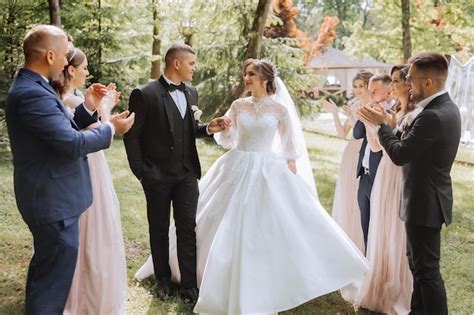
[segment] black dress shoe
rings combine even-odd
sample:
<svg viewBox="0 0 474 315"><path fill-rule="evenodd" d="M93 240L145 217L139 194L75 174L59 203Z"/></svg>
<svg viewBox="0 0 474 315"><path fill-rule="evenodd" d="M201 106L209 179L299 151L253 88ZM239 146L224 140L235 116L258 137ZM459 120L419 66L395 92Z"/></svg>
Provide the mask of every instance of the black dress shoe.
<svg viewBox="0 0 474 315"><path fill-rule="evenodd" d="M174 296L175 290L175 286L173 282L168 278L163 278L157 281L156 294L160 299L162 299L168 298Z"/></svg>
<svg viewBox="0 0 474 315"><path fill-rule="evenodd" d="M180 297L184 300L189 300L193 305L196 304L199 295L199 291L198 289L194 287L195 288L181 289L180 292Z"/></svg>

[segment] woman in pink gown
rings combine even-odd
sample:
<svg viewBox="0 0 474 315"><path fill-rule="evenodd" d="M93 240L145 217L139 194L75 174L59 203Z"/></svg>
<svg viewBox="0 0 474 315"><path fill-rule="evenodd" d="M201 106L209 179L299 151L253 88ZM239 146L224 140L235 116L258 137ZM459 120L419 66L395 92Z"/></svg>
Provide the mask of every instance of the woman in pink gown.
<svg viewBox="0 0 474 315"><path fill-rule="evenodd" d="M358 180L356 174L357 162L360 148L363 140L351 138L343 151L338 178L334 195L332 217L351 239L361 252L365 252L362 228L360 224L360 211L358 206L357 197ZM356 122L354 110L359 106L369 103L368 83L373 74L366 71L360 70L353 79L353 91L356 101L352 106L344 105L343 109L348 118L343 125L340 119L337 107L334 103L323 100L322 105L326 110L332 114L339 138L345 138ZM341 293L344 295L344 288Z"/></svg>
<svg viewBox="0 0 474 315"><path fill-rule="evenodd" d="M92 205L81 216L79 222L79 249L77 263L72 285L69 294L64 314L125 314L126 310L127 286L127 275L124 244L121 224L119 204L113 185L111 173L103 151L99 151L88 155L88 163L90 171L93 196ZM64 71L64 81L58 89L65 105L72 114L84 100L84 96L77 89L84 86L86 78L89 74L87 67L87 59L83 52L76 48L68 56L69 62ZM109 115L112 108L119 100L120 93L115 90L115 85L111 84L107 87L107 93L98 110L102 116ZM89 128L94 127L93 123Z"/></svg>
<svg viewBox="0 0 474 315"><path fill-rule="evenodd" d="M371 194L371 213L366 256L369 262L369 271L358 285L358 290L355 301L356 305L378 312L389 314L408 314L410 310L410 302L413 285L413 281L406 254L406 235L404 225L399 216L402 188L402 172L401 167L394 164L385 152L380 162ZM409 101L409 84L404 80L409 68L403 65L393 66L391 73L392 79L391 85L392 93L398 100L397 113L392 118L392 123L400 132L413 121L414 117L419 113L420 109L414 109L414 104ZM373 151L383 150L379 142L373 126L366 125L368 131L368 140Z"/></svg>

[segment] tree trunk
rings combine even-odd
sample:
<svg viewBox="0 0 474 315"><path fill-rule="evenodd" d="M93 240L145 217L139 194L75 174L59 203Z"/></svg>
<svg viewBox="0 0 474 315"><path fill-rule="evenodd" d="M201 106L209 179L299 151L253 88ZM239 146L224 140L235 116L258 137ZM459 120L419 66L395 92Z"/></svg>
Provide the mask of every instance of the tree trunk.
<svg viewBox="0 0 474 315"><path fill-rule="evenodd" d="M59 0L49 0L49 7L50 19L51 25L55 25L56 26L61 27L60 9L60 5Z"/></svg>
<svg viewBox="0 0 474 315"><path fill-rule="evenodd" d="M150 79L158 79L160 75L160 55L161 41L159 37L159 18L157 5L155 0L152 1L153 9L153 34L152 55L152 59L151 70Z"/></svg>
<svg viewBox="0 0 474 315"><path fill-rule="evenodd" d="M98 58L97 62L98 68L96 73L98 77L94 78L94 82L99 82L102 78L102 33L102 29L101 8L101 0L98 0L98 12L97 10L98 18L98 34L99 38L98 47Z"/></svg>
<svg viewBox="0 0 474 315"><path fill-rule="evenodd" d="M272 0L259 0L251 30L247 35L248 43L244 56L244 60L251 58L260 59L261 52L263 33L266 21L270 11ZM223 116L232 102L236 99L240 97L244 89L243 81L239 72L239 75L238 83L234 84L221 105L217 109L214 114L214 117Z"/></svg>
<svg viewBox="0 0 474 315"><path fill-rule="evenodd" d="M368 20L369 12L369 0L366 0L365 2L363 16L363 21L362 28L365 29Z"/></svg>
<svg viewBox="0 0 474 315"><path fill-rule="evenodd" d="M403 60L405 64L411 56L412 45L411 45L410 22L410 0L403 0L401 1L402 5L402 22L403 36L402 40L403 50Z"/></svg>

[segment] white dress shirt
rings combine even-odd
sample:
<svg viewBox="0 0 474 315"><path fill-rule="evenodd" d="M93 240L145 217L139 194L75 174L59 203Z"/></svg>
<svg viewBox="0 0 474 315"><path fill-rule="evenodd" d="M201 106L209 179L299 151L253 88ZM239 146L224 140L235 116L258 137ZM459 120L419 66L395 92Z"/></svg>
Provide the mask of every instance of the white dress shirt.
<svg viewBox="0 0 474 315"><path fill-rule="evenodd" d="M168 91L171 96L180 113L182 118L184 119L186 113L187 107L187 101L184 93L180 90L177 89L173 91ZM164 74L163 77L168 84L179 85L168 79Z"/></svg>
<svg viewBox="0 0 474 315"><path fill-rule="evenodd" d="M420 107L424 109L433 99L437 97L446 93L448 92L445 90L443 90L430 96L420 101L417 105L417 107Z"/></svg>

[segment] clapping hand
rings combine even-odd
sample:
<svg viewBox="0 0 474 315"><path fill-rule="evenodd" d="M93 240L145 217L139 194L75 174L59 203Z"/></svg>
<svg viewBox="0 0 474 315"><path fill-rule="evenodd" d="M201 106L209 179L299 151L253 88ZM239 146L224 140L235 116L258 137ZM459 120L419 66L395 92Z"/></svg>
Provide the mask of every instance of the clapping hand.
<svg viewBox="0 0 474 315"><path fill-rule="evenodd" d="M209 122L208 127L208 131L211 133L217 133L225 130L231 127L232 123L231 119L229 117L224 116L216 118L215 118Z"/></svg>
<svg viewBox="0 0 474 315"><path fill-rule="evenodd" d="M99 113L103 120L109 120L112 109L119 103L120 99L121 92L118 92L116 89L115 83L109 83L107 87L106 88L107 92L105 97L103 98L102 99L100 105L97 109Z"/></svg>
<svg viewBox="0 0 474 315"><path fill-rule="evenodd" d="M94 111L100 106L102 99L107 93L107 88L105 85L98 83L94 83L87 89L84 96L85 100L84 99L84 104L88 110L93 111Z"/></svg>
<svg viewBox="0 0 474 315"><path fill-rule="evenodd" d="M118 135L122 135L126 133L133 125L135 117L135 113L129 113L129 111L122 111L124 112L114 115L112 115L109 121L114 127L115 129L115 134Z"/></svg>
<svg viewBox="0 0 474 315"><path fill-rule="evenodd" d="M368 104L358 109L356 113L357 118L363 122L363 123L374 126L380 125L386 122L387 120L387 116L388 116L384 109L374 104Z"/></svg>
<svg viewBox="0 0 474 315"><path fill-rule="evenodd" d="M322 99L321 104L324 109L328 112L332 114L336 114L337 112L337 106L330 98L328 102L328 100Z"/></svg>

